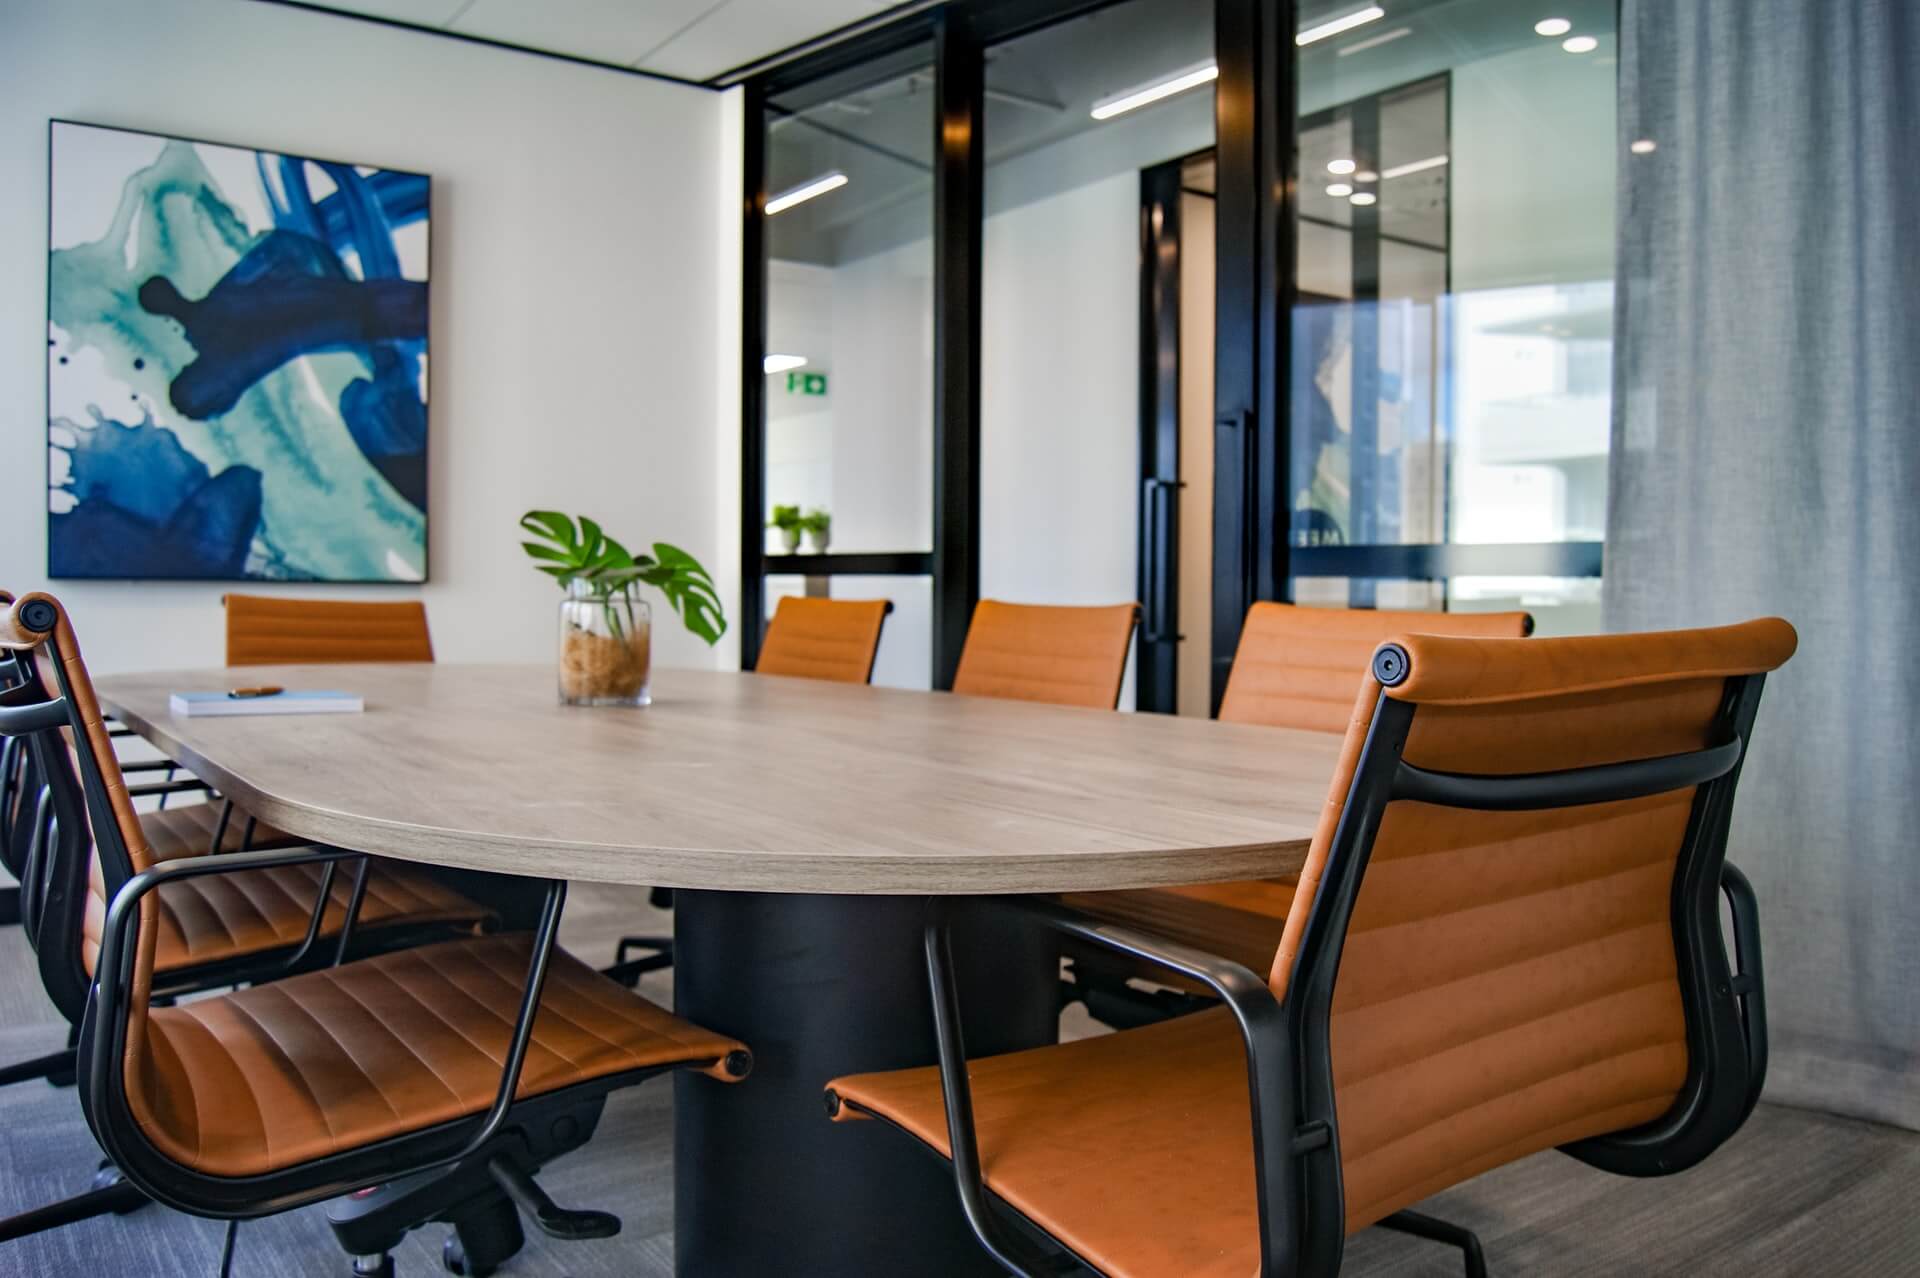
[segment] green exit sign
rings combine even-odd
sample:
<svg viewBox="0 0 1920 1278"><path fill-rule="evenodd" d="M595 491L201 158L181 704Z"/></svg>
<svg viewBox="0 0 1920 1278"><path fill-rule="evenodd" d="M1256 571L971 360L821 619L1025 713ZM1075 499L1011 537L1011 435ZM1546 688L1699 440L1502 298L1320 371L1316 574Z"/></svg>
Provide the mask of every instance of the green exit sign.
<svg viewBox="0 0 1920 1278"><path fill-rule="evenodd" d="M786 389L788 393L809 396L825 396L828 392L828 379L826 373L793 371L787 374Z"/></svg>

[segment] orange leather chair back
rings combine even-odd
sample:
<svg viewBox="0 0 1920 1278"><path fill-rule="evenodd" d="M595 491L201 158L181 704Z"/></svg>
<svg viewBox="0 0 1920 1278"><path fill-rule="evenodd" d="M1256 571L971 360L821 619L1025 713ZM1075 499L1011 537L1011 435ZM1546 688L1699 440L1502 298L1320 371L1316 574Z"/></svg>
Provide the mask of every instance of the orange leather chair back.
<svg viewBox="0 0 1920 1278"><path fill-rule="evenodd" d="M125 847L135 875L156 863L130 796L84 661L65 610L51 595L29 592L0 614L0 650L35 652L37 672L50 694L69 696L81 726L79 733L62 729L76 758L98 770L119 840ZM146 1007L151 987L157 925L157 895L150 894L142 900L132 985L129 1045L126 1065L132 1094L143 1095L142 1090L130 1084L145 1069ZM89 813L98 833L98 818ZM38 624L50 617L51 626Z"/></svg>
<svg viewBox="0 0 1920 1278"><path fill-rule="evenodd" d="M1675 869L1695 794L1689 789L1646 798L1535 811L1479 811L1402 801L1389 804L1375 834L1338 967L1330 1035L1349 1230L1360 1228L1441 1189L1539 1150L1636 1126L1667 1113L1687 1076L1688 1052L1672 921ZM1771 671L1792 655L1797 639L1786 621L1768 619L1720 629L1525 641L1400 635L1410 674L1385 696L1416 705L1402 758L1430 771L1486 774L1534 773L1664 756L1708 747L1730 677ZM1322 824L1311 846L1269 982L1283 997L1382 688L1369 674L1363 681Z"/></svg>
<svg viewBox="0 0 1920 1278"><path fill-rule="evenodd" d="M1408 632L1469 637L1520 638L1532 634L1533 620L1526 612L1460 613L1303 607L1283 603L1258 602L1248 612L1219 713L1220 720L1329 732L1344 732L1351 716L1353 680L1366 667L1377 645L1394 635Z"/></svg>
<svg viewBox="0 0 1920 1278"><path fill-rule="evenodd" d="M792 596L782 598L769 625L755 669L757 673L864 684L870 680L885 617L893 610L890 600L840 600Z"/></svg>
<svg viewBox="0 0 1920 1278"><path fill-rule="evenodd" d="M367 602L267 597L232 594L225 596L228 666L361 662L431 662L434 658L424 605L419 601Z"/></svg>
<svg viewBox="0 0 1920 1278"><path fill-rule="evenodd" d="M1135 604L1089 607L1020 605L984 599L976 606L952 689L954 693L1108 709L1116 707L1138 610Z"/></svg>

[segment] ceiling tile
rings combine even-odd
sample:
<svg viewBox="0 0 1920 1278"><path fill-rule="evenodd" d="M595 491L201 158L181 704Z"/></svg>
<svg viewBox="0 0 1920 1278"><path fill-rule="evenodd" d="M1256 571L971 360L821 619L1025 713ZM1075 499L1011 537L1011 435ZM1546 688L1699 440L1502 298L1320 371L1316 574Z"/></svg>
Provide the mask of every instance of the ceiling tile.
<svg viewBox="0 0 1920 1278"><path fill-rule="evenodd" d="M536 4L521 0L476 0L451 27L455 31L527 47L546 50L628 66L713 9L718 0L541 0Z"/></svg>
<svg viewBox="0 0 1920 1278"><path fill-rule="evenodd" d="M468 0L323 0L322 7L345 12L392 19L423 26L444 27L465 5Z"/></svg>
<svg viewBox="0 0 1920 1278"><path fill-rule="evenodd" d="M889 0L727 0L680 34L644 58L640 64L646 70L704 80L892 7Z"/></svg>

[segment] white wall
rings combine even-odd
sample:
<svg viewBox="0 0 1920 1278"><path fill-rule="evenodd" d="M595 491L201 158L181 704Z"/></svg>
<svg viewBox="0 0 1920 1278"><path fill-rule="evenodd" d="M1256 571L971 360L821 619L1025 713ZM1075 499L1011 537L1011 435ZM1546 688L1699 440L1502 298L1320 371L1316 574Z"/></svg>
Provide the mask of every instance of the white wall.
<svg viewBox="0 0 1920 1278"><path fill-rule="evenodd" d="M1107 604L1136 600L1139 467L1139 175L1130 170L987 218L984 225L982 326L981 587L983 596L1024 603ZM1131 707L1132 662L1120 704Z"/></svg>
<svg viewBox="0 0 1920 1278"><path fill-rule="evenodd" d="M631 544L671 540L703 559L732 594L737 590L737 399L727 396L738 348L738 105L706 91L246 0L0 0L0 278L0 404L0 584L15 591L45 587L46 121L58 117L428 172L433 176L429 584L410 588L299 587L274 592L334 597L425 598L443 661L550 660L558 595L518 550L517 515L535 505L590 513ZM255 586L52 582L70 607L91 662L101 671L219 664L222 648L221 593ZM734 655L732 635L713 653L669 619L656 639L662 664L715 665Z"/></svg>

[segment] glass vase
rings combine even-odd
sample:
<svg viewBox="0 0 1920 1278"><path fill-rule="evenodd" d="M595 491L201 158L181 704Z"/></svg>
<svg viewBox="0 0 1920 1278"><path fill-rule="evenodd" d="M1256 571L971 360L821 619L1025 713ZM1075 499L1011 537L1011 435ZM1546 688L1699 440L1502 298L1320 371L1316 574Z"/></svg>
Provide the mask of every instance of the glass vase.
<svg viewBox="0 0 1920 1278"><path fill-rule="evenodd" d="M628 593L596 594L576 581L561 606L558 671L559 700L565 705L600 706L644 706L650 703L651 618L649 605Z"/></svg>

